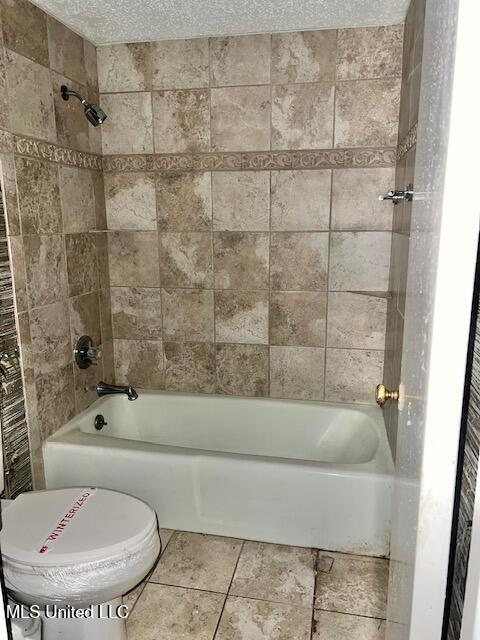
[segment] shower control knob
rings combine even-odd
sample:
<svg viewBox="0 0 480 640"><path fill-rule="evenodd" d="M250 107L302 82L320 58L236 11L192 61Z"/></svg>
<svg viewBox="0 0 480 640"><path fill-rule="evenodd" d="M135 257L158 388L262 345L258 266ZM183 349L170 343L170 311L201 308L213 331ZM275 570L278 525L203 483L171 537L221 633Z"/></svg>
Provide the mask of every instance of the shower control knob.
<svg viewBox="0 0 480 640"><path fill-rule="evenodd" d="M82 336L77 342L74 351L75 362L80 369L86 369L93 365L98 364L98 360L102 357L101 349L94 346L90 336Z"/></svg>
<svg viewBox="0 0 480 640"><path fill-rule="evenodd" d="M393 391L387 390L384 384L379 384L376 388L375 398L378 405L382 407L386 402L387 400L398 401L399 397L399 390Z"/></svg>

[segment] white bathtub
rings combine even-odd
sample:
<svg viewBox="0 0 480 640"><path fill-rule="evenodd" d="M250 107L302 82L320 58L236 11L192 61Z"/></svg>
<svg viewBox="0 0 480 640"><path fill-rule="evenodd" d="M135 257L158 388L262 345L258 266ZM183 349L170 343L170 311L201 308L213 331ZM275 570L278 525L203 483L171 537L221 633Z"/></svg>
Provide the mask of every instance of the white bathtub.
<svg viewBox="0 0 480 640"><path fill-rule="evenodd" d="M119 490L141 498L156 509L161 527L272 542L381 556L388 555L393 465L380 410L374 407L174 394L140 391L140 398L132 403L124 396L111 396L100 399L47 440L44 449L47 488L81 485L93 485ZM108 424L99 432L94 427L95 414L102 414Z"/></svg>

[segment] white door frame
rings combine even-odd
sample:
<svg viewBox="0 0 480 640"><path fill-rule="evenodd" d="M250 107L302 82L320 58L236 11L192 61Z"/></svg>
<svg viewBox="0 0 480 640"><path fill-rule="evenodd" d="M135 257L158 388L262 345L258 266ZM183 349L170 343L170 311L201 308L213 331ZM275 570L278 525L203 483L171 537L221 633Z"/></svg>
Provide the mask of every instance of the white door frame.
<svg viewBox="0 0 480 640"><path fill-rule="evenodd" d="M480 61L480 3L476 0L427 0L424 53L414 189L420 194L413 204L401 379L405 386L405 407L399 414L399 425L392 539L392 568L389 592L387 640L440 640L444 610L464 385L479 228L480 200L476 193L480 180L480 84L477 80Z"/></svg>

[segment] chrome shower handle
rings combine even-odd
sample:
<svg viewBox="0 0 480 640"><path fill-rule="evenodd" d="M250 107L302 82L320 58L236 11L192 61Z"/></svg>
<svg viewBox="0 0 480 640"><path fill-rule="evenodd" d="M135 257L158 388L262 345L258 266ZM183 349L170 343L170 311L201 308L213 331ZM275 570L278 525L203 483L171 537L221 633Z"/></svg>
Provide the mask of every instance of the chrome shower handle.
<svg viewBox="0 0 480 640"><path fill-rule="evenodd" d="M390 201L397 205L400 200L412 201L414 193L413 190L413 185L409 184L402 190L390 190L387 194L383 196L379 196L379 200L383 201L384 200Z"/></svg>

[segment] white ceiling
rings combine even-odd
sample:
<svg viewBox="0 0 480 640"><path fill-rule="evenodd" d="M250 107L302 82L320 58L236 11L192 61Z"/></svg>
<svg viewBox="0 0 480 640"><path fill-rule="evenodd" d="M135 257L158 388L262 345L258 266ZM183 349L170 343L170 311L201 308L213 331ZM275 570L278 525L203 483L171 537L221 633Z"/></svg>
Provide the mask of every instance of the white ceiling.
<svg viewBox="0 0 480 640"><path fill-rule="evenodd" d="M97 44L183 38L217 35L231 35L339 27L351 27L395 24L404 20L410 0L33 0L36 4L78 33Z"/></svg>

